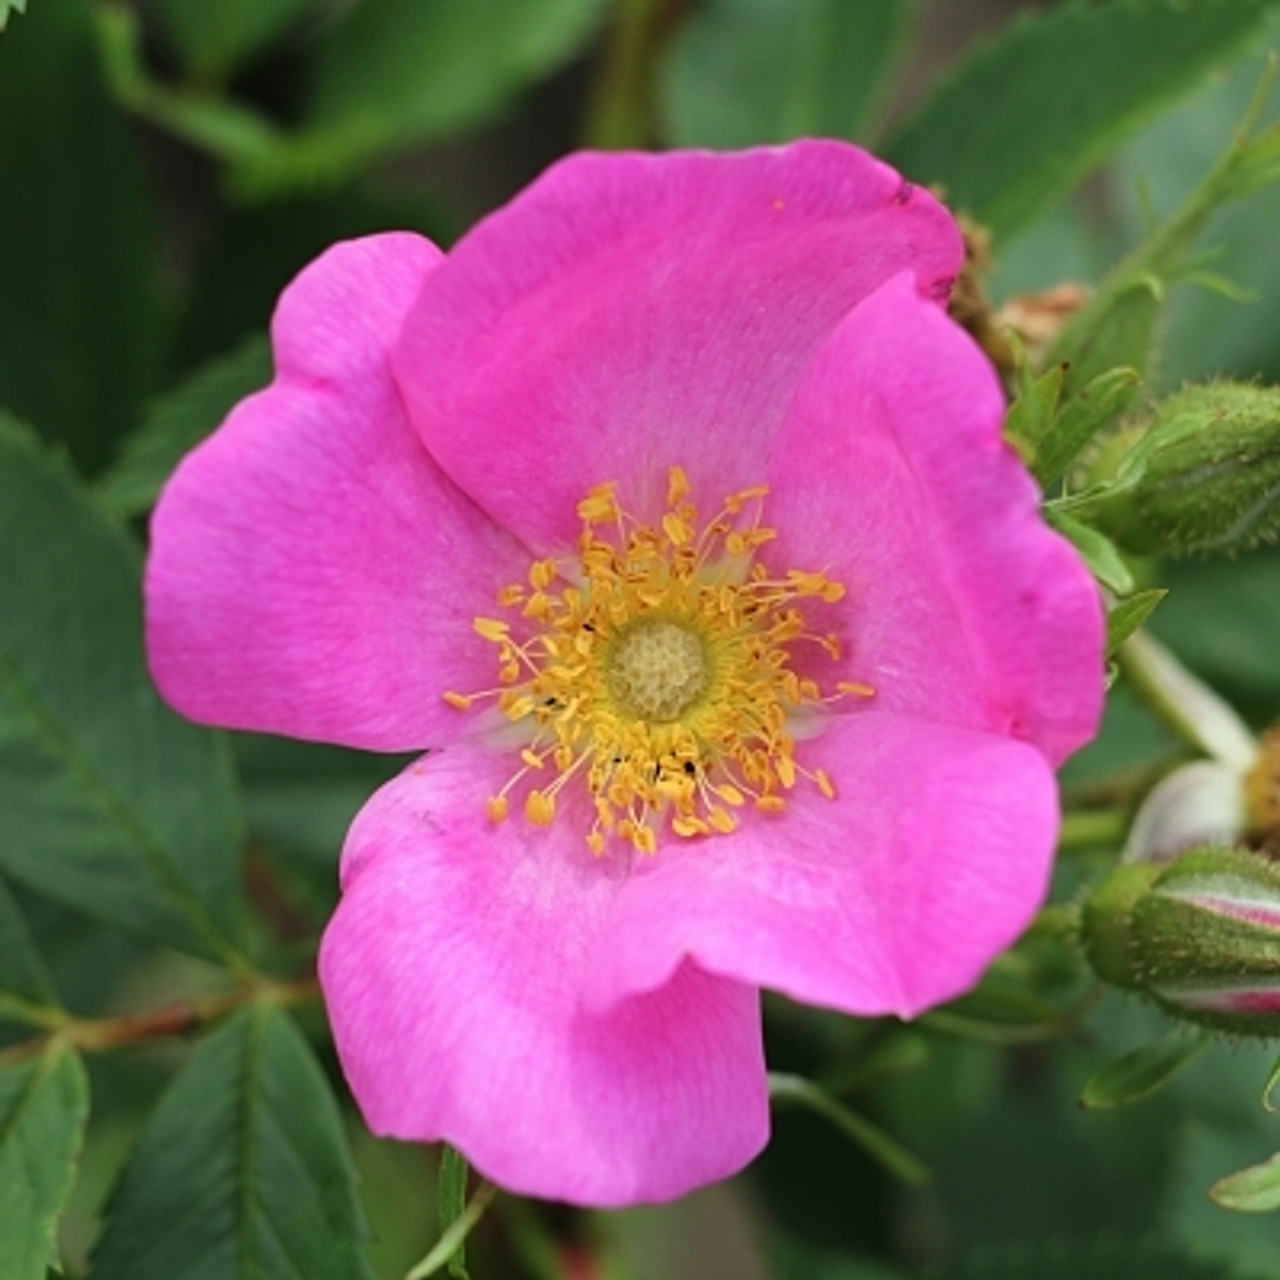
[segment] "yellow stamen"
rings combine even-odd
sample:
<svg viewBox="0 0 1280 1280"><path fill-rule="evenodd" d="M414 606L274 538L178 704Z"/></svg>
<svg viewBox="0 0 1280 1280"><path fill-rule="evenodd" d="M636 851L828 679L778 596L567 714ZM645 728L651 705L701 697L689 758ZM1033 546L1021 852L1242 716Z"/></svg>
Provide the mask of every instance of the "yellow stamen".
<svg viewBox="0 0 1280 1280"><path fill-rule="evenodd" d="M764 485L730 494L711 521L700 523L686 472L670 468L665 510L652 525L643 523L619 504L614 483L597 485L577 506L583 525L574 566L564 558L533 561L525 584L506 585L497 598L513 619L479 617L474 630L497 647L499 687L479 694L444 693L448 705L467 712L480 697L492 698L507 720L527 728L517 771L486 807L492 821L509 815L508 792L523 787L525 819L544 828L557 820L557 797L570 784L587 787L594 816L584 841L597 857L616 839L645 854L656 853L662 832L687 840L733 832L748 804L766 815L785 811L787 793L803 778L830 800L837 792L826 771L801 767L788 726L794 716L811 717L836 700L873 697L872 686L843 680L825 695L816 680L793 670L793 645L840 660L839 638L809 629L800 605L805 601L837 602L846 590L821 571L790 569L776 576L754 558L777 534L761 524ZM550 768L554 774L545 786L528 786L527 775Z"/></svg>
<svg viewBox="0 0 1280 1280"><path fill-rule="evenodd" d="M553 797L540 790L534 789L528 793L525 803L525 815L532 824L539 826L549 826L555 818L555 801Z"/></svg>

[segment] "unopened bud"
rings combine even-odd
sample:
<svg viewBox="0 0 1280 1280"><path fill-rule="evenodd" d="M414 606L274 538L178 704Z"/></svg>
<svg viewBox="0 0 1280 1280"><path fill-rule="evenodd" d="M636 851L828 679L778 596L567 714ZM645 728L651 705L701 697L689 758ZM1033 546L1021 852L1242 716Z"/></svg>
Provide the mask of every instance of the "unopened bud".
<svg viewBox="0 0 1280 1280"><path fill-rule="evenodd" d="M1235 844L1243 838L1247 824L1245 780L1237 770L1217 760L1199 760L1177 767L1162 779L1146 797L1135 816L1122 855L1122 861L1166 863L1190 849L1209 845L1224 846Z"/></svg>
<svg viewBox="0 0 1280 1280"><path fill-rule="evenodd" d="M1081 931L1088 955L1100 978L1141 992L1181 1019L1237 1035L1280 1036L1280 865L1264 855L1241 849L1207 848L1187 853L1166 867L1135 863L1119 867L1098 886L1084 906Z"/></svg>
<svg viewBox="0 0 1280 1280"><path fill-rule="evenodd" d="M1143 466L1135 482L1118 489L1113 497L1101 499L1094 515L1097 526L1125 549L1134 552L1233 551L1280 539L1280 389L1225 383L1189 387L1163 401L1135 454Z"/></svg>

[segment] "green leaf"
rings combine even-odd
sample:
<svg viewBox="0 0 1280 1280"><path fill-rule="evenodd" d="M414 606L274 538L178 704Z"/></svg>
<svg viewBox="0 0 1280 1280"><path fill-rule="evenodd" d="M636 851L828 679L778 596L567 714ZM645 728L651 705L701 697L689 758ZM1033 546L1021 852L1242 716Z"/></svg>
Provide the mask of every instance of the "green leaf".
<svg viewBox="0 0 1280 1280"><path fill-rule="evenodd" d="M1280 1081L1280 1059L1276 1059L1272 1066L1265 1081L1261 1097L1262 1106L1268 1112L1275 1114L1280 1110L1272 1101L1272 1095L1277 1085Z"/></svg>
<svg viewBox="0 0 1280 1280"><path fill-rule="evenodd" d="M482 1183L471 1200L453 1220L428 1253L406 1273L405 1280L426 1280L447 1266L449 1274L459 1280L468 1280L468 1274L462 1259L465 1243L472 1231L484 1215L498 1190L492 1183Z"/></svg>
<svg viewBox="0 0 1280 1280"><path fill-rule="evenodd" d="M6 1001L15 999L26 1005L48 1008L57 1007L58 1001L53 982L16 902L4 882L0 879L0 1016L6 1012Z"/></svg>
<svg viewBox="0 0 1280 1280"><path fill-rule="evenodd" d="M1006 416L1004 432L1016 449L1028 460L1034 460L1040 442L1056 415L1067 369L1061 364L1053 365L1037 378L1032 377L1024 352L1020 352L1018 369L1019 391Z"/></svg>
<svg viewBox="0 0 1280 1280"><path fill-rule="evenodd" d="M1243 1280L1261 1280L1261 1277L1248 1277L1227 1263L1190 1257L1150 1241L1116 1239L1108 1236L1097 1240L1056 1240L983 1253L934 1273L932 1280L1067 1280Z"/></svg>
<svg viewBox="0 0 1280 1280"><path fill-rule="evenodd" d="M0 33L5 31L9 17L12 12L25 13L27 0L0 0Z"/></svg>
<svg viewBox="0 0 1280 1280"><path fill-rule="evenodd" d="M261 164L242 165L236 176L242 189L259 195L321 181L333 182L359 170L387 151L439 138L480 123L500 109L514 93L566 64L594 31L606 7L601 0L433 0L429 3L403 3L399 0L364 0L327 28L316 58L314 94L299 131Z"/></svg>
<svg viewBox="0 0 1280 1280"><path fill-rule="evenodd" d="M1093 439L1119 416L1132 400L1142 378L1133 368L1113 368L1099 375L1069 396L1052 418L1037 442L1032 471L1043 488L1047 488L1055 482Z"/></svg>
<svg viewBox="0 0 1280 1280"><path fill-rule="evenodd" d="M81 1061L58 1042L52 1042L39 1058L0 1070L0 1275L7 1280L45 1280L47 1266L59 1267L55 1236L57 1220L70 1189L89 1110L88 1080Z"/></svg>
<svg viewBox="0 0 1280 1280"><path fill-rule="evenodd" d="M110 1205L110 1218L94 1257L93 1280L370 1280L360 1241L367 1235L336 1103L312 1052L288 1015L266 1003L244 1010L199 1045L151 1114Z"/></svg>
<svg viewBox="0 0 1280 1280"><path fill-rule="evenodd" d="M1245 1212L1270 1212L1280 1209L1280 1153L1257 1165L1241 1170L1218 1181L1209 1191L1215 1203L1225 1208Z"/></svg>
<svg viewBox="0 0 1280 1280"><path fill-rule="evenodd" d="M795 1103L806 1107L831 1123L865 1152L907 1184L918 1186L929 1182L929 1172L922 1162L881 1128L843 1104L813 1082L798 1075L770 1072L769 1077L769 1093L773 1103Z"/></svg>
<svg viewBox="0 0 1280 1280"><path fill-rule="evenodd" d="M352 819L372 794L416 757L412 755L387 756L261 735L235 734L233 746L243 786L245 807L254 841L316 875L324 883L326 915L337 887L334 871L337 855Z"/></svg>
<svg viewBox="0 0 1280 1280"><path fill-rule="evenodd" d="M1106 656L1112 657L1123 643L1144 624L1168 593L1167 589L1149 589L1138 592L1117 604L1109 610L1107 617L1107 633Z"/></svg>
<svg viewBox="0 0 1280 1280"><path fill-rule="evenodd" d="M1100 582L1118 595L1127 595L1134 590L1134 581L1131 573L1115 546L1105 535L1050 506L1045 509L1045 520L1058 532L1069 539L1080 553L1090 570Z"/></svg>
<svg viewBox="0 0 1280 1280"><path fill-rule="evenodd" d="M1174 1075L1200 1055L1212 1043L1208 1036L1173 1034L1136 1049L1107 1064L1094 1074L1087 1083L1081 1097L1081 1104L1088 1109L1100 1109L1121 1106L1143 1099L1163 1087Z"/></svg>
<svg viewBox="0 0 1280 1280"><path fill-rule="evenodd" d="M163 0L157 7L159 15L190 76L201 81L215 81L224 78L231 70L268 46L311 6L313 0Z"/></svg>
<svg viewBox="0 0 1280 1280"><path fill-rule="evenodd" d="M437 1196L438 1219L441 1235L427 1255L409 1271L405 1280L425 1280L445 1267L452 1280L470 1280L466 1262L466 1240L485 1212L496 1191L492 1184L482 1183L473 1199L468 1204L467 1189L470 1172L467 1160L454 1148L447 1144L442 1147Z"/></svg>
<svg viewBox="0 0 1280 1280"><path fill-rule="evenodd" d="M157 268L158 252L153 206L126 123L107 95L87 0L55 0L37 5L0 40L0 173L4 173L4 195L0 202L0 386L6 408L68 445L80 466L94 470L109 457L113 440L135 422L138 406L152 385L159 361L160 318Z"/></svg>
<svg viewBox="0 0 1280 1280"><path fill-rule="evenodd" d="M1046 357L1048 361L1069 363L1068 388L1079 388L1118 363L1131 366L1145 376L1153 362L1157 326L1170 284L1194 275L1192 254L1197 239L1210 217L1223 207L1280 180L1280 123L1254 132L1280 71L1277 64L1270 61L1245 117L1220 159L1186 200L1169 218L1154 229L1115 269L1085 307L1059 333Z"/></svg>
<svg viewBox="0 0 1280 1280"><path fill-rule="evenodd" d="M136 549L81 494L65 468L42 453L28 434L0 417L0 575L7 603L0 610L0 868L50 896L151 938L234 963L240 912L239 860L242 836L229 753L222 738L181 721L161 703L149 680L141 648L140 577Z"/></svg>
<svg viewBox="0 0 1280 1280"><path fill-rule="evenodd" d="M711 0L684 24L663 70L662 89L671 138L676 145L732 148L784 141L807 135L861 138L908 29L914 0L733 0Z"/></svg>
<svg viewBox="0 0 1280 1280"><path fill-rule="evenodd" d="M133 9L117 5L102 5L94 13L104 71L116 102L156 127L226 163L259 162L269 158L280 144L282 131L271 119L244 103L211 92L202 84L176 86L155 77L151 71L140 14Z"/></svg>
<svg viewBox="0 0 1280 1280"><path fill-rule="evenodd" d="M466 1159L454 1148L446 1143L441 1152L438 1192L438 1222L442 1236L462 1217L466 1210L469 1169ZM457 1280L467 1280L465 1241L459 1246L447 1265L449 1274Z"/></svg>
<svg viewBox="0 0 1280 1280"><path fill-rule="evenodd" d="M943 184L951 205L968 211L1003 239L1030 223L1158 110L1201 83L1214 68L1234 56L1271 25L1272 0L1116 0L1108 5L1073 3L1015 21L939 88L887 147L887 157L914 181Z"/></svg>
<svg viewBox="0 0 1280 1280"><path fill-rule="evenodd" d="M122 455L97 484L97 497L106 510L117 517L134 517L146 513L155 502L160 489L183 456L214 429L240 399L266 385L272 378L272 361L269 343L264 335L254 335L228 355L201 368L193 376L153 404L139 429L128 438Z"/></svg>

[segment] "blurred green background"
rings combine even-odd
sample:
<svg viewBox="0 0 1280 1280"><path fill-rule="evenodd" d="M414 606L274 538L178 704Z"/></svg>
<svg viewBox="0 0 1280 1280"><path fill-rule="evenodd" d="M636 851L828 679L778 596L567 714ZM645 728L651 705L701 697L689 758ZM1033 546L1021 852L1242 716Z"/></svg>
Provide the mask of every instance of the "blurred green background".
<svg viewBox="0 0 1280 1280"><path fill-rule="evenodd" d="M333 239L411 227L447 246L558 156L581 146L743 146L823 133L869 144L993 229L992 299L1097 279L1185 196L1224 150L1280 38L1276 6L1253 0L1112 0L1067 4L976 0L59 0L0 3L0 404L69 461L101 516L138 537L163 475L239 396L270 379L265 326L281 286ZM824 1120L780 1109L773 1146L748 1175L670 1208L596 1216L501 1203L472 1245L475 1276L700 1280L878 1280L911 1274L950 1280L1280 1276L1280 1225L1224 1212L1205 1198L1213 1180L1280 1148L1280 1125L1258 1102L1272 1056L1263 1048L1216 1045L1158 1098L1115 1112L1085 1114L1075 1100L1098 1064L1162 1031L1155 1014L1114 994L1095 1004L1069 955L1051 945L1020 950L961 1008L906 1029L770 1004L772 1066L830 1080L933 1170L928 1188L910 1189ZM350 815L398 762L237 735L235 804L244 810L256 945L284 974L297 970L333 902L336 855ZM1222 212L1205 234L1206 266L1232 286L1182 286L1171 299L1155 389L1219 375L1280 378L1280 189ZM1173 590L1153 628L1260 727L1280 714L1280 555L1264 550L1235 560L1142 567ZM75 894L22 876L15 894L67 1006L92 1014L141 1007L218 984L216 970L135 940L82 912ZM157 1092L186 1052L172 1044L92 1058L93 1122L62 1236L72 1274L83 1274L109 1189ZM435 1236L433 1153L370 1140L348 1116L379 1276L399 1277ZM1101 742L1072 766L1067 785L1175 759L1174 740L1120 690ZM1105 840L1063 859L1065 896L1115 854ZM319 1011L302 1019L336 1082Z"/></svg>

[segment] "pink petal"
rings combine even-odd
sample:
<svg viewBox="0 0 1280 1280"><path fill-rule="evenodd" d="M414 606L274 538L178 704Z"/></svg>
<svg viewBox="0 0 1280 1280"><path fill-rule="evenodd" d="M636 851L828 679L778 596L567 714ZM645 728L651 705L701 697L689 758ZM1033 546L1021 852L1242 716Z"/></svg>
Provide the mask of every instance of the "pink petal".
<svg viewBox="0 0 1280 1280"><path fill-rule="evenodd" d="M152 521L152 549L146 577L148 646L154 678L169 701L193 720L378 749L416 749L457 732L459 715L440 700L443 690L487 688L493 681L493 646L472 633L473 616L491 611L497 586L522 572L527 560L445 476L409 430L387 362L405 311L441 255L429 242L409 234L389 234L338 245L306 269L284 293L272 325L278 375L270 387L240 403L220 429L184 461L166 487Z"/></svg>
<svg viewBox="0 0 1280 1280"><path fill-rule="evenodd" d="M737 833L663 848L634 872L615 908L610 934L596 946L591 968L593 1008L660 985L688 959L711 972L780 991L798 1000L861 1015L911 1015L970 989L990 961L1022 932L1045 895L1058 824L1056 788L1050 768L1036 749L992 735L874 711L833 718L823 736L802 745L803 763L825 768L835 782L836 800L798 789L788 809L774 816L748 814Z"/></svg>
<svg viewBox="0 0 1280 1280"><path fill-rule="evenodd" d="M344 853L344 896L323 940L320 969L337 1045L351 1086L373 1131L407 1140L446 1140L458 1146L485 1175L516 1192L598 1206L665 1200L739 1170L767 1139L768 1118L757 996L755 990L678 963L650 993L618 1001L605 1013L588 1013L580 999L594 955L608 946L609 916L627 870L626 861L593 859L568 814L549 829L534 829L517 816L496 827L484 815L484 800L511 772L511 759L462 744L415 766L379 792L356 819Z"/></svg>
<svg viewBox="0 0 1280 1280"><path fill-rule="evenodd" d="M964 257L959 232L939 203L866 154L840 142L807 142L738 154L578 155L562 162L462 240L428 284L407 323L396 366L414 425L444 469L500 523L540 550L571 546L579 530L574 507L592 485L618 479L630 508L652 519L672 463L714 482L706 501L760 480L767 452L804 367L847 309L895 274L910 269L923 296L943 298Z"/></svg>
<svg viewBox="0 0 1280 1280"><path fill-rule="evenodd" d="M827 343L805 378L772 455L766 518L781 534L769 551L771 566L827 570L849 590L840 611L846 654L844 678L874 685L877 707L1005 733L1033 742L1058 763L1095 734L1103 703L1103 616L1097 587L1075 550L1042 523L1035 484L1000 435L1005 403L991 366L969 337L939 310L920 301L909 278L900 276L856 308Z"/></svg>

